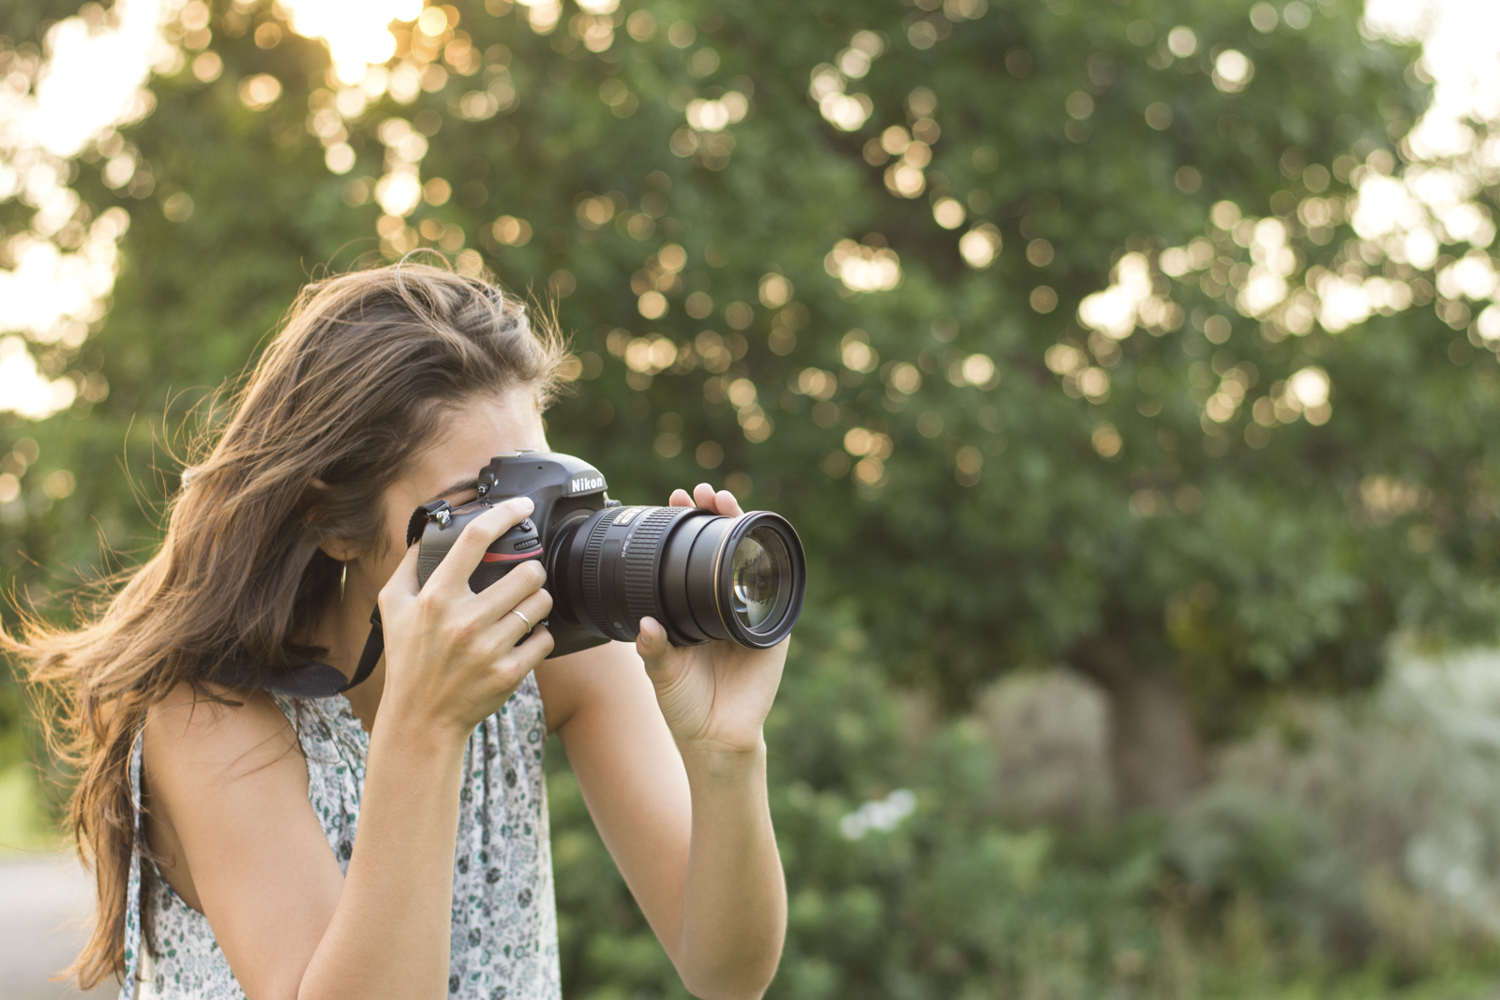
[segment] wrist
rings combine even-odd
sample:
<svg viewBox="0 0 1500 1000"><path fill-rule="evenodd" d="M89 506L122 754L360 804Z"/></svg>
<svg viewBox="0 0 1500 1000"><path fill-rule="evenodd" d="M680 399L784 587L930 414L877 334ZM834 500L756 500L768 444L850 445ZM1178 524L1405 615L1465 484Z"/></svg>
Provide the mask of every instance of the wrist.
<svg viewBox="0 0 1500 1000"><path fill-rule="evenodd" d="M385 705L377 716L371 732L371 746L377 741L400 749L403 756L411 756L427 760L445 760L462 756L472 730L403 712L397 705Z"/></svg>
<svg viewBox="0 0 1500 1000"><path fill-rule="evenodd" d="M768 751L763 736L758 735L752 744L733 745L711 740L692 740L678 741L678 749L690 777L697 773L718 777L726 777L738 774L756 774L764 772Z"/></svg>

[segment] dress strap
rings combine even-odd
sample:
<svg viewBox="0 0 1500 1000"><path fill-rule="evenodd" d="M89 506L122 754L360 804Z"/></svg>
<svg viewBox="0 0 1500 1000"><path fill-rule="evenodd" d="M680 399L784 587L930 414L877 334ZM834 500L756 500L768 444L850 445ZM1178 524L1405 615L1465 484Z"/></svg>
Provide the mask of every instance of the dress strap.
<svg viewBox="0 0 1500 1000"><path fill-rule="evenodd" d="M136 1000L144 938L141 924L143 903L142 889L143 819L142 807L141 780L144 725L137 729L133 742L129 765L129 780L133 819L133 838L126 896L124 946L125 966L120 1000Z"/></svg>

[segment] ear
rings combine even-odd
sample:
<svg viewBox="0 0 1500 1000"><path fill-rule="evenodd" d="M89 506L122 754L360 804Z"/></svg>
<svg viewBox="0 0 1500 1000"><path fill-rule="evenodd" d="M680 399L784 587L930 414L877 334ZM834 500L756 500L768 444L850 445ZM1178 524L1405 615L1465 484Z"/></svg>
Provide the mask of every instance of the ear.
<svg viewBox="0 0 1500 1000"><path fill-rule="evenodd" d="M318 543L318 548L333 560L341 563L349 561L358 555L358 551L354 545L346 540L334 538L325 538Z"/></svg>
<svg viewBox="0 0 1500 1000"><path fill-rule="evenodd" d="M346 562L358 556L358 549L350 540L333 537L325 537L318 542L318 548L330 558L338 562ZM331 489L321 479L313 478L304 494L302 505L303 509L302 518L304 526L311 526L319 499Z"/></svg>

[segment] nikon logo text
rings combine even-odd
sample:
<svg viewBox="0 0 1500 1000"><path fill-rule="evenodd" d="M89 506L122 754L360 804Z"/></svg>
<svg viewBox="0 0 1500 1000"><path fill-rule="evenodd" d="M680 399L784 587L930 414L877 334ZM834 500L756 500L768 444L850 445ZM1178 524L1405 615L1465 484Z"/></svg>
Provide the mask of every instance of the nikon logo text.
<svg viewBox="0 0 1500 1000"><path fill-rule="evenodd" d="M602 476L591 477L587 476L580 476L572 480L570 486L570 493L574 494L598 490L606 487Z"/></svg>

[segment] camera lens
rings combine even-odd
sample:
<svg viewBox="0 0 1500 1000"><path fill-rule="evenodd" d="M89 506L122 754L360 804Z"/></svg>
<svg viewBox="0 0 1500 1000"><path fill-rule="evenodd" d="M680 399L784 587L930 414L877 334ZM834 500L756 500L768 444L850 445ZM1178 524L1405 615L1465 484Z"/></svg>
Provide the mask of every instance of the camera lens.
<svg viewBox="0 0 1500 1000"><path fill-rule="evenodd" d="M785 545L777 534L765 526L754 528L740 540L734 551L731 564L733 601L732 606L737 618L746 628L759 629L776 609L778 602L790 589L790 562Z"/></svg>
<svg viewBox="0 0 1500 1000"><path fill-rule="evenodd" d="M559 530L550 566L556 615L602 637L631 641L638 636L640 619L650 615L663 625L673 643L685 646L723 638L758 649L774 645L789 633L801 609L805 592L805 558L795 531L787 520L769 511L730 517L688 507L617 507L595 512Z"/></svg>

